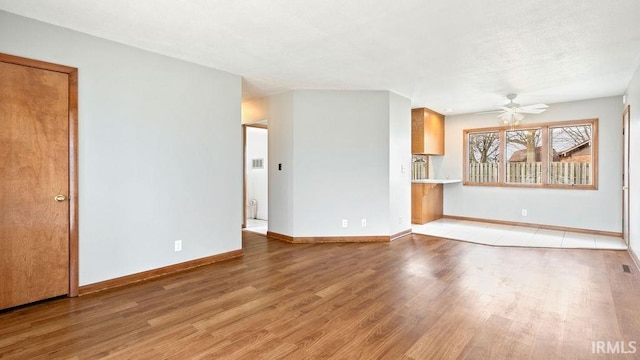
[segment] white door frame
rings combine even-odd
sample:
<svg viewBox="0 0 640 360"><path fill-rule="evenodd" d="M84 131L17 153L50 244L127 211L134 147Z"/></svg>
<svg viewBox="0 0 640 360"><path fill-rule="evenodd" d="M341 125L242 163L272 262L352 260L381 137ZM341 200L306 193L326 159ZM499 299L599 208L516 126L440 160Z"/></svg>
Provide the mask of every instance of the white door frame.
<svg viewBox="0 0 640 360"><path fill-rule="evenodd" d="M623 128L623 161L622 194L622 225L623 227L622 232L625 243L629 246L630 237L629 234L630 229L629 208L630 191L629 187L630 181L629 167L631 151L630 150L630 105L626 105L625 109L622 116Z"/></svg>

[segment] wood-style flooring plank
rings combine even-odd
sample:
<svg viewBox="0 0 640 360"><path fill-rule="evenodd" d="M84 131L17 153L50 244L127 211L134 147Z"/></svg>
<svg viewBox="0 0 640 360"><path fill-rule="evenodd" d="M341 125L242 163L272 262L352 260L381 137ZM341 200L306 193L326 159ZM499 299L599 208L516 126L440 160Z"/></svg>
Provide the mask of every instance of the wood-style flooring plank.
<svg viewBox="0 0 640 360"><path fill-rule="evenodd" d="M0 312L0 359L407 359L640 359L640 354L592 354L593 341L640 341L640 280L637 273L623 273L622 264L633 264L624 251L512 248L494 247L417 235L403 237L390 243L314 244L290 244L245 231L243 257L76 298L60 298Z"/></svg>

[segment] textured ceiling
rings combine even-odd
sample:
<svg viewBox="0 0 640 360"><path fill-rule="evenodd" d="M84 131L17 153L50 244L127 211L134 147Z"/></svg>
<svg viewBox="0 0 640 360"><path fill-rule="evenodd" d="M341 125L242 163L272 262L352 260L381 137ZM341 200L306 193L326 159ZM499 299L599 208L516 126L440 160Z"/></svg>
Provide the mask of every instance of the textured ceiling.
<svg viewBox="0 0 640 360"><path fill-rule="evenodd" d="M464 113L487 110L506 102L506 93L519 93L518 102L524 104L541 102L552 103L623 94L634 72L640 65L640 0L535 0L523 1L501 0L395 0L225 0L109 0L0 0L0 9L53 24L241 75L244 79L243 94L245 99L273 94L291 89L364 89L389 90L410 98L414 107L426 106L441 112Z"/></svg>

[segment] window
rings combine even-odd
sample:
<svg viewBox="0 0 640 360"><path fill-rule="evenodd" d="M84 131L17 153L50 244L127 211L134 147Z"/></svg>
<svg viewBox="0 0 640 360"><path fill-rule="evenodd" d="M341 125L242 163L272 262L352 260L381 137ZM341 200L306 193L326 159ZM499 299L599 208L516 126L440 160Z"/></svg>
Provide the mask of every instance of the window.
<svg viewBox="0 0 640 360"><path fill-rule="evenodd" d="M542 184L542 163L541 159L542 148L541 144L542 131L539 127L535 129L511 130L505 132L506 153L505 164L505 182L515 184Z"/></svg>
<svg viewBox="0 0 640 360"><path fill-rule="evenodd" d="M464 130L465 148L464 181L466 185L541 187L587 189L597 189L597 119L549 123L515 127Z"/></svg>
<svg viewBox="0 0 640 360"><path fill-rule="evenodd" d="M499 159L500 155L499 146L499 131L470 133L468 137L468 177L469 181L479 184L485 184L498 183L499 179Z"/></svg>
<svg viewBox="0 0 640 360"><path fill-rule="evenodd" d="M549 132L549 144L550 148L549 169L549 183L554 184L560 184L573 186L588 185L592 185L593 181L592 171L593 165L593 127L589 125L579 125L575 126L566 126L550 127Z"/></svg>

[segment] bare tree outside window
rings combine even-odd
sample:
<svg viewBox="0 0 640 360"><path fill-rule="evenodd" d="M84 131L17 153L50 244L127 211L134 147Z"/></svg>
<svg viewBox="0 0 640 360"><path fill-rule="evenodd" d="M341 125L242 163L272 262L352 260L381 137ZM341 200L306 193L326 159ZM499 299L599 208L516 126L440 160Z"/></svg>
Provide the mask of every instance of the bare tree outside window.
<svg viewBox="0 0 640 360"><path fill-rule="evenodd" d="M472 133L468 134L468 157L469 161L468 170L468 177L470 181L477 183L497 183L499 179L499 173L500 143L499 132L494 132Z"/></svg>
<svg viewBox="0 0 640 360"><path fill-rule="evenodd" d="M522 130L513 130L505 132L506 153L506 167L505 182L509 183L532 184L542 184L542 133L541 129L524 129Z"/></svg>

